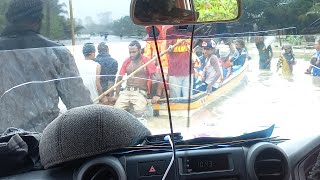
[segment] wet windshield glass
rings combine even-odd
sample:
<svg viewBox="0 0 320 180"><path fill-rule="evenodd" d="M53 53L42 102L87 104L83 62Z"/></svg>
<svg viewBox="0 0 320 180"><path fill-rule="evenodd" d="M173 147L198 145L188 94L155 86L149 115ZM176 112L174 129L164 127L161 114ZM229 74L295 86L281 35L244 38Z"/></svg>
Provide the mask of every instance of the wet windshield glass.
<svg viewBox="0 0 320 180"><path fill-rule="evenodd" d="M150 27L146 27L134 25L129 16L130 0L119 0L113 3L100 0L93 0L89 3L64 0L45 1L37 8L22 16L19 8L10 8L8 0L1 0L0 5L0 29L2 33L0 40L0 64L1 68L0 103L0 133L10 126L40 132L54 119L68 109L95 103L125 109L138 118L155 134L171 133L164 83L168 92L174 132L184 132L191 137L208 136L236 136L253 130L257 130L276 124L275 135L298 135L292 132L302 132L309 133L317 118L317 110L320 104L320 43L317 28L320 16L318 4L306 3L299 1L280 2L276 1L265 2L265 10L258 10L256 1L243 0L243 15L239 22L209 24L204 26L200 25L195 26L193 40L191 36L193 32L192 26L156 26L154 30ZM286 3L289 15L284 18L281 13ZM70 21L70 1L73 5L73 13L74 21ZM157 56L157 48L159 53L167 52L160 58L161 64ZM154 33L158 39L156 47L153 39ZM300 11L294 11L302 4ZM162 72L166 81L162 81Z"/></svg>

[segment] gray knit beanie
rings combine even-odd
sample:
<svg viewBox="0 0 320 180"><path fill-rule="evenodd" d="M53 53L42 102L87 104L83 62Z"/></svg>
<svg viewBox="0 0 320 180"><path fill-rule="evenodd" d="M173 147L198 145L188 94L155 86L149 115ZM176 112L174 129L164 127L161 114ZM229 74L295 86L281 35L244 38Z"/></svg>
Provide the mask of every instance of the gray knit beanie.
<svg viewBox="0 0 320 180"><path fill-rule="evenodd" d="M11 0L8 7L6 14L7 21L11 23L17 23L26 21L37 22L42 20L43 15L42 10L43 12L43 1L41 0Z"/></svg>

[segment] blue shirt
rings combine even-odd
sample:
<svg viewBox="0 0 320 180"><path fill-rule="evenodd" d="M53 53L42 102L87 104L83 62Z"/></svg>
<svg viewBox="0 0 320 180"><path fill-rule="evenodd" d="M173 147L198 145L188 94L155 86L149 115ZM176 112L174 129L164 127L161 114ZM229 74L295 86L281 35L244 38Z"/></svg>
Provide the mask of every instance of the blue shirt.
<svg viewBox="0 0 320 180"><path fill-rule="evenodd" d="M106 52L100 52L94 61L100 64L101 66L101 74L99 75L106 75L100 77L102 86L104 91L107 89L108 85L108 81L112 81L114 84L118 68L118 62L114 59Z"/></svg>

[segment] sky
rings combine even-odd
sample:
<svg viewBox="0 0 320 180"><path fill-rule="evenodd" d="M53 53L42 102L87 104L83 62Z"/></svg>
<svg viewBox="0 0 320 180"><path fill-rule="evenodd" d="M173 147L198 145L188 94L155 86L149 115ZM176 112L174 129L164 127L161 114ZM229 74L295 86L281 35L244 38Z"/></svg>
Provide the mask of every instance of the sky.
<svg viewBox="0 0 320 180"><path fill-rule="evenodd" d="M94 19L97 18L97 14L110 11L112 12L112 19L117 19L123 16L128 15L129 15L130 4L131 0L87 0L89 1L83 0L72 0L74 17L79 19L79 18L83 19L87 16L90 16L94 18ZM61 3L65 3L66 4L68 9L67 9L69 12L69 0L60 0Z"/></svg>

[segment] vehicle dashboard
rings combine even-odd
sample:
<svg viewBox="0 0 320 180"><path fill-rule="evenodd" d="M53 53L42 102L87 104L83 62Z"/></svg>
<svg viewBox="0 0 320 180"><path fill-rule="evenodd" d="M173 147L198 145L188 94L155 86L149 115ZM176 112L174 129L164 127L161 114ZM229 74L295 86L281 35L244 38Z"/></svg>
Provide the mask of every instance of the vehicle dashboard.
<svg viewBox="0 0 320 180"><path fill-rule="evenodd" d="M205 180L209 179L230 180L260 179L258 180L271 179L278 180L287 179L293 180L300 179L306 179L313 166L320 151L318 144L320 140L320 136L313 136L297 140L290 140L276 145L271 143L261 142L251 146L233 147L226 147L178 151L176 157L178 160L178 170L179 179L191 180L196 179ZM114 155L106 154L94 157L84 160L46 170L28 172L30 173L20 174L4 178L8 180L15 179L78 179L120 179L118 180L126 179L130 180L137 179L141 180L156 179L162 179L172 157L172 152L152 152L146 152L132 153L124 155ZM174 163L168 174L166 179L175 179ZM295 148L298 143L301 148Z"/></svg>
<svg viewBox="0 0 320 180"><path fill-rule="evenodd" d="M318 142L320 139L319 135L314 137L298 141L289 140L277 145L271 143L263 142L257 143L251 146L233 147L226 147L202 149L184 150L177 151L176 156L178 160L178 171L179 179L191 180L196 179L205 180L209 179L230 180L255 179L263 180L268 179L280 180L285 179L305 179L314 164L319 151ZM133 179L147 180L150 179L162 179L167 169L173 154L172 152L143 151L145 152L135 152L123 155L114 155L106 154L90 158L81 162L77 162L46 170L29 172L29 173L12 176L3 179L106 179ZM174 163L167 175L166 179L175 179ZM295 148L298 142L302 148Z"/></svg>

